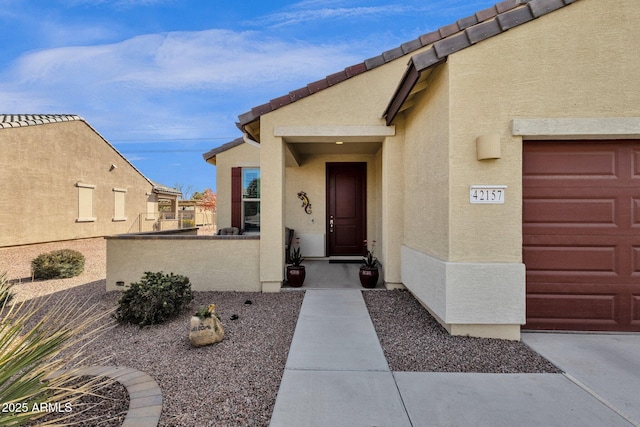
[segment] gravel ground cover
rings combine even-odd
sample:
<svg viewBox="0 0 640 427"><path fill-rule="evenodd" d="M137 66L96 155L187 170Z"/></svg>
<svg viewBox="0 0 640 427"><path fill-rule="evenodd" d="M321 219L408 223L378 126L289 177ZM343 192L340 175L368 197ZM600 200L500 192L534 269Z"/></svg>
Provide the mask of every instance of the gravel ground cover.
<svg viewBox="0 0 640 427"><path fill-rule="evenodd" d="M91 363L125 366L141 370L152 376L160 386L164 397L160 426L266 426L269 422L304 294L300 292L285 292L273 294L224 292L196 292L189 309L167 323L141 328L131 325L116 325L92 344ZM407 291L366 291L364 297L391 369L395 371L484 372L511 373L560 372L555 367L524 344L509 341L450 336ZM19 300L51 295L49 303L54 304L65 295L99 304L99 309L108 310L116 307L120 292L105 292L106 260L106 243L102 238L0 249L0 272L8 270L10 279L18 282L14 289ZM32 282L30 278L30 261L41 253L64 248L79 250L86 256L85 272L75 278ZM215 303L225 329L225 338L221 343L201 348L191 348L188 339L188 320L198 306ZM111 416L122 412L128 405L127 397L122 397L118 408L110 398L101 409ZM106 391L107 397L123 396L116 388ZM110 420L112 424L89 422L82 425L119 425Z"/></svg>
<svg viewBox="0 0 640 427"><path fill-rule="evenodd" d="M267 426L270 420L304 294L303 292L286 292L275 294L240 292L193 292L194 298L188 309L165 323L141 328L135 325L118 324L97 338L88 349L91 353L85 364L126 366L146 372L156 380L162 391L163 407L159 426ZM225 331L224 341L214 345L198 348L191 347L188 337L190 317L200 305L207 305L215 303ZM109 310L116 307L121 293L117 291L105 292L105 281L95 281L43 297L50 304L57 304L61 298L71 298L97 305L97 310ZM102 408L110 417L120 412L121 408L113 406L113 402L106 400ZM87 426L120 425L116 423L92 420L81 423ZM76 418L84 420L95 415L96 410ZM106 397L114 396L118 391L110 388L106 390ZM125 411L129 401L124 401Z"/></svg>
<svg viewBox="0 0 640 427"><path fill-rule="evenodd" d="M9 280L17 283L13 290L16 294L15 299L19 301L47 295L67 289L71 289L79 285L100 281L106 279L106 240L102 238L88 239L19 246L15 247L0 248L0 273L7 271ZM65 279L31 281L31 261L39 255L59 249L72 249L81 252L85 257L85 265L83 273L78 276Z"/></svg>
<svg viewBox="0 0 640 427"><path fill-rule="evenodd" d="M107 356L103 364L126 366L141 370L152 376L161 387L164 400L160 426L263 426L269 423L304 294L300 291L274 294L222 292L194 292L194 300L191 304L192 309L163 324L141 328L131 325L120 325L103 335L97 345L101 349L98 357ZM225 331L224 341L212 346L193 348L188 341L189 319L198 306L215 303ZM102 294L100 300L107 307L115 305L119 296L116 291Z"/></svg>
<svg viewBox="0 0 640 427"><path fill-rule="evenodd" d="M269 422L304 294L303 292L285 292L276 294L222 292L194 292L194 298L189 309L167 323L141 328L131 325L118 325L93 342L90 348L94 352L88 363L125 366L141 370L152 376L161 387L163 398L163 407L160 426L266 426ZM106 261L106 245L104 239L88 239L78 241L60 242L0 249L0 271L8 271L10 279L17 282L14 289L17 301L42 297L49 298L47 304L57 304L62 297L98 304L98 309L108 310L116 307L120 292L105 292ZM74 278L31 282L30 261L41 253L64 248L74 249L83 253L86 259L85 272ZM192 348L188 339L189 319L198 306L215 303L225 331L223 342L208 347ZM117 408L103 406L110 416L118 412ZM91 421L81 425L113 425ZM116 389L105 391L108 396L115 395Z"/></svg>
<svg viewBox="0 0 640 427"><path fill-rule="evenodd" d="M127 414L129 398L126 387L116 382L109 382L94 389L95 395L87 395L81 396L71 407L73 412L67 413L53 413L46 416L26 425L35 427L48 422L56 422L61 423L60 416L65 417L64 422L71 424L75 422L82 426L98 425L101 427L118 427L122 425ZM82 377L78 379L78 385L85 381L92 381L91 377Z"/></svg>
<svg viewBox="0 0 640 427"><path fill-rule="evenodd" d="M374 325L390 367L394 371L429 372L521 373L557 373L561 371L522 342L493 339L451 336L408 291L372 291L363 293Z"/></svg>

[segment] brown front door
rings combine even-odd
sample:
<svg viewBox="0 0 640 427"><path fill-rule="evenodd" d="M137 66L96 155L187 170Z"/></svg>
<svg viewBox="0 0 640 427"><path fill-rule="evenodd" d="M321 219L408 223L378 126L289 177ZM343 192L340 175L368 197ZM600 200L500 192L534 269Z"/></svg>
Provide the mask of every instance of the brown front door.
<svg viewBox="0 0 640 427"><path fill-rule="evenodd" d="M327 163L326 167L327 187L327 255L363 255L363 242L366 238L366 163Z"/></svg>
<svg viewBox="0 0 640 427"><path fill-rule="evenodd" d="M640 141L612 142L543 142L533 141L524 143L523 184L523 258L527 272L527 329L599 330L606 331L640 331Z"/></svg>

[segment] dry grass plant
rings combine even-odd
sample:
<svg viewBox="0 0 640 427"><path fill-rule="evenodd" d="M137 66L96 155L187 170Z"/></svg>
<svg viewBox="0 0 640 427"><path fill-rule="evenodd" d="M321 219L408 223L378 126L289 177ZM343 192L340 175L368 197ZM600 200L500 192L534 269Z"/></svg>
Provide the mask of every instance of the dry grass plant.
<svg viewBox="0 0 640 427"><path fill-rule="evenodd" d="M73 417L89 409L78 401L84 396L93 394L111 380L103 377L86 377L79 383L77 370L87 358L83 355L89 344L116 323L111 318L112 311L107 311L67 298L52 307L48 298L11 304L5 302L0 308L0 400L3 406L0 415L0 426L12 426L21 425L40 419L47 419L37 425L73 425Z"/></svg>

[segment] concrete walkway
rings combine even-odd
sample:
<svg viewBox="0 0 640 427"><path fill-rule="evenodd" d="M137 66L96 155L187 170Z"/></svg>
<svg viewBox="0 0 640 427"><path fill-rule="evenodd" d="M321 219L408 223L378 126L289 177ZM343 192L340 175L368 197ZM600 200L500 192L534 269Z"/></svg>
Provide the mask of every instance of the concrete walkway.
<svg viewBox="0 0 640 427"><path fill-rule="evenodd" d="M613 403L601 398L588 387L583 387L572 375L554 374L495 374L390 372L360 290L350 289L306 290L306 292L271 421L271 427L302 426L560 426L632 426L639 420L631 410L622 411ZM573 367L557 365L570 373ZM630 402L636 410L640 405ZM534 341L526 337L525 342Z"/></svg>

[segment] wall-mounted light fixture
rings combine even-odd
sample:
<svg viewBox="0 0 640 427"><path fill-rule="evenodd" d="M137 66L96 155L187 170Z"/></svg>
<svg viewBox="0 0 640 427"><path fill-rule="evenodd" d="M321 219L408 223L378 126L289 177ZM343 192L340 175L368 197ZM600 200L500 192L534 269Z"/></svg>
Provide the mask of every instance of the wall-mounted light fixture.
<svg viewBox="0 0 640 427"><path fill-rule="evenodd" d="M344 142L342 141L336 141L335 144L338 145L343 145Z"/></svg>
<svg viewBox="0 0 640 427"><path fill-rule="evenodd" d="M501 158L501 142L499 134L487 134L481 136L476 139L477 153L477 160L497 159Z"/></svg>
<svg viewBox="0 0 640 427"><path fill-rule="evenodd" d="M108 170L112 171L118 167L114 164L111 164L110 169Z"/></svg>

